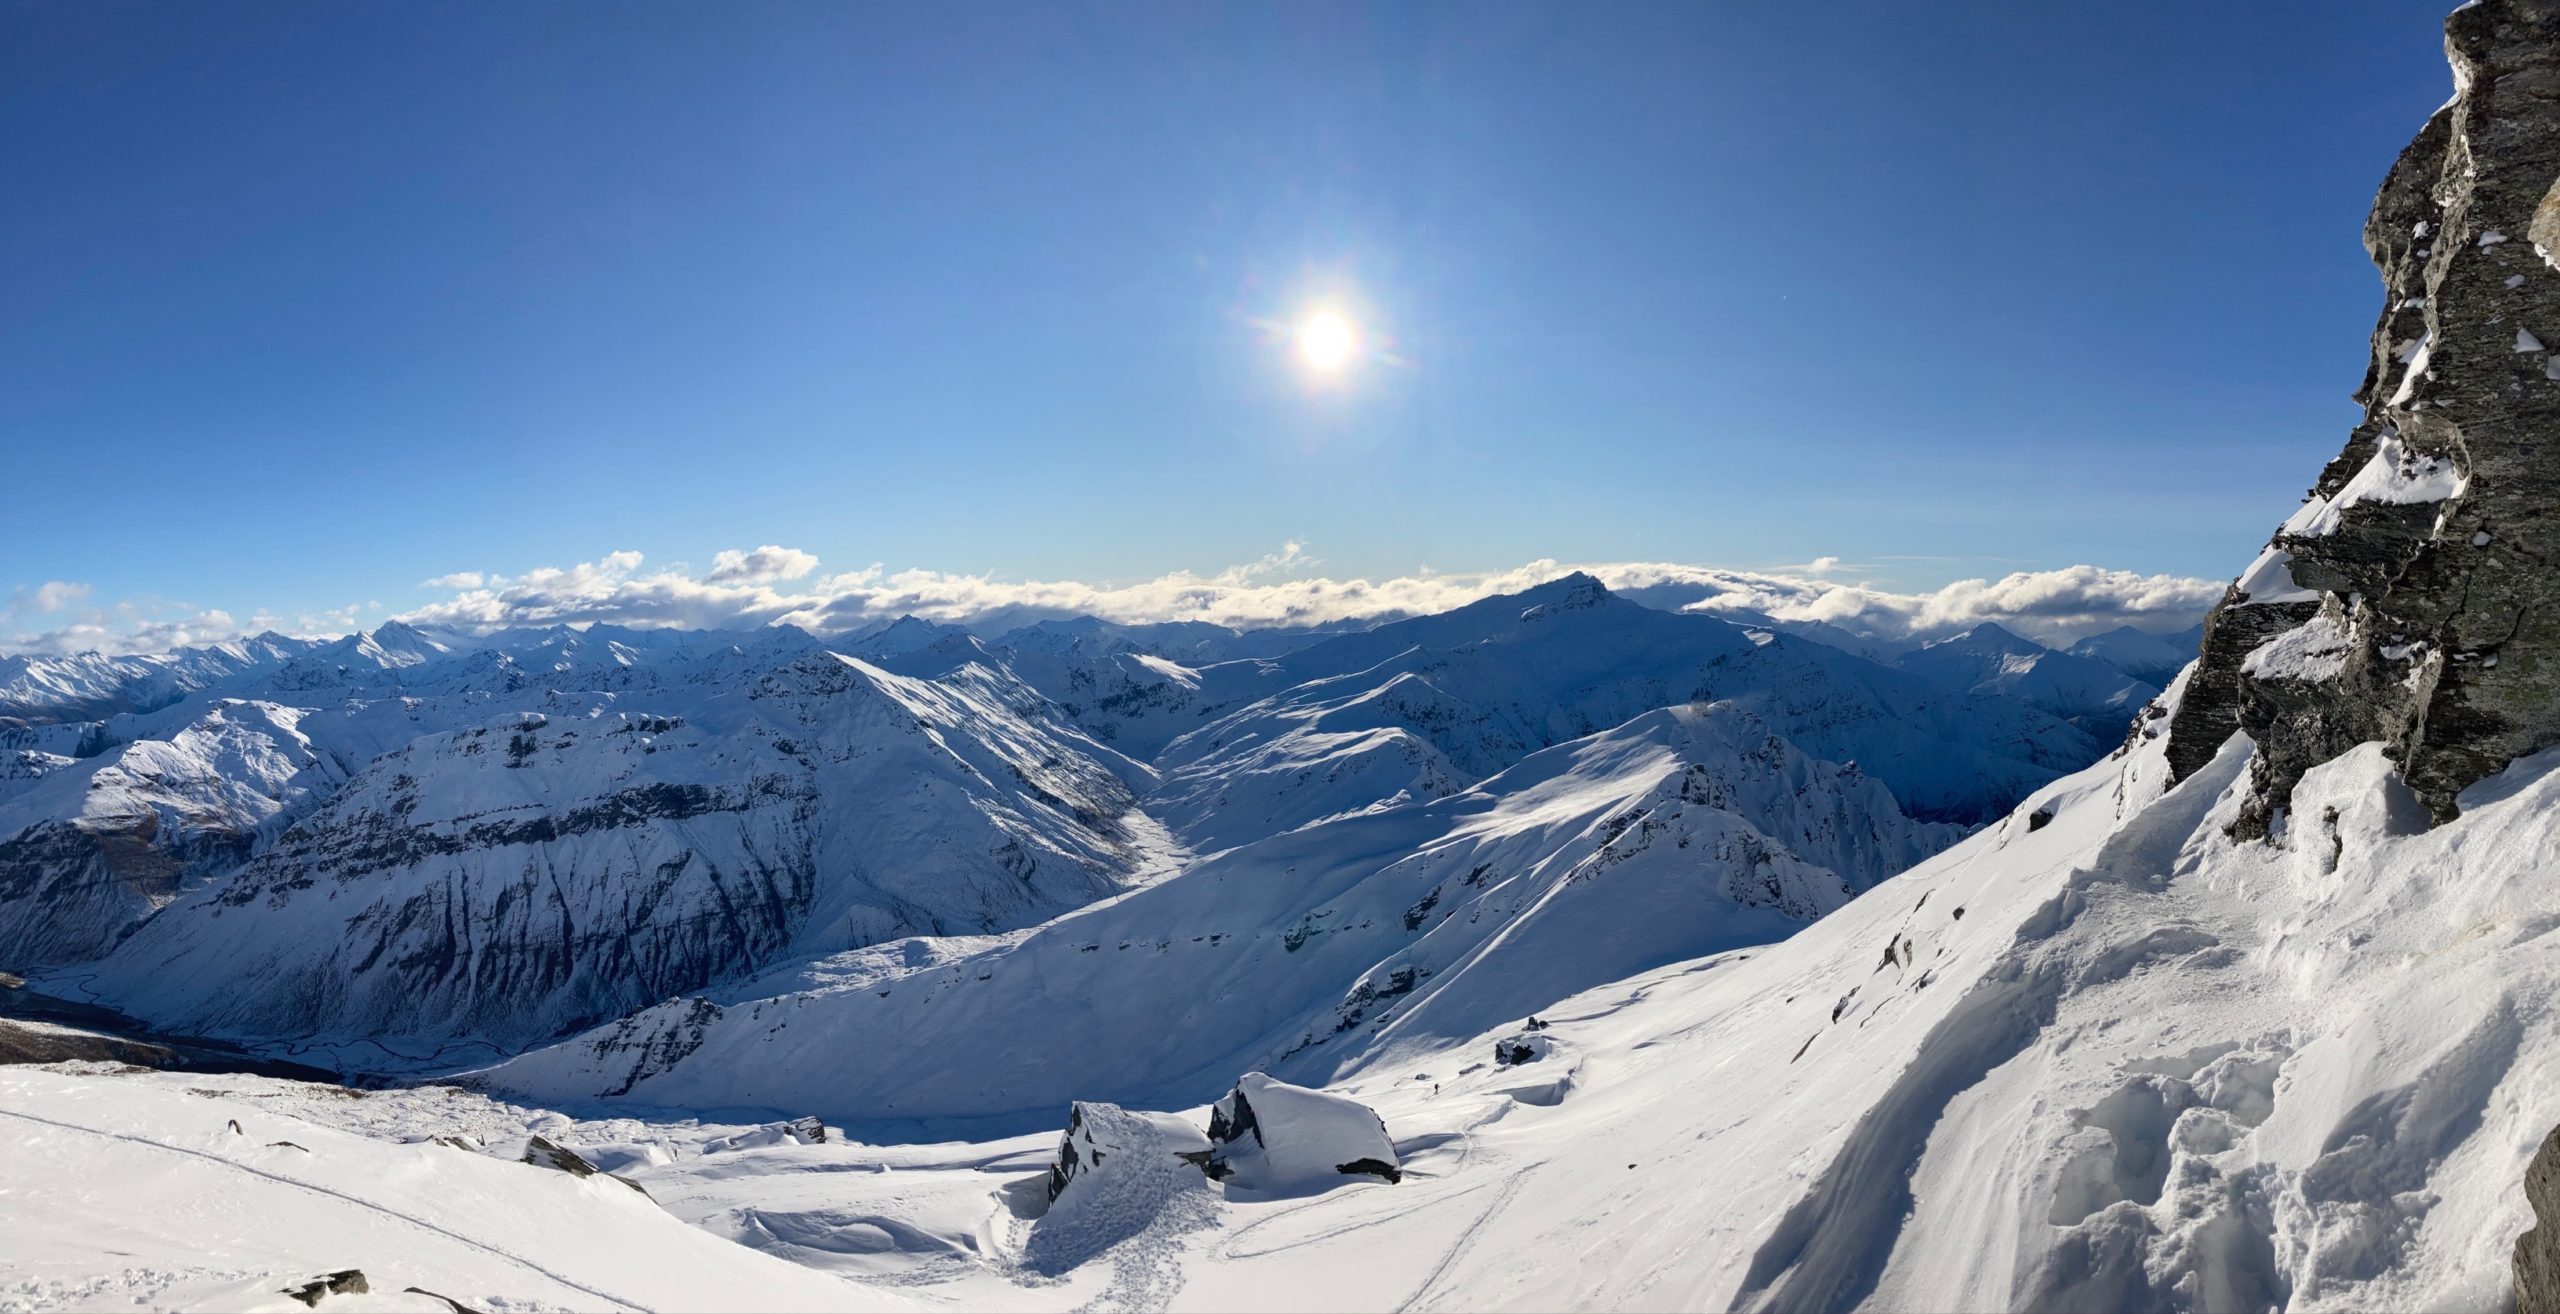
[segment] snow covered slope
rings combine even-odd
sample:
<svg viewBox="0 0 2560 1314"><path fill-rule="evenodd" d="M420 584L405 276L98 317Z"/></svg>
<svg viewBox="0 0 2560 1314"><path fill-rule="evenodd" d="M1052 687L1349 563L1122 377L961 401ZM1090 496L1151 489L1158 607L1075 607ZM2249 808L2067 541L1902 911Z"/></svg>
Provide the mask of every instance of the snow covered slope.
<svg viewBox="0 0 2560 1314"><path fill-rule="evenodd" d="M2525 761L2466 795L2461 818L2438 827L2371 749L2306 776L2295 821L2269 843L2225 833L2247 796L2245 739L2173 787L2159 737L2038 792L2005 821L1863 893L1781 943L1681 959L1566 995L1561 947L1612 953L1587 927L1538 926L1649 859L1539 887L1536 911L1469 933L1480 952L1390 998L1391 966L1353 1006L1409 1018L1300 1051L1297 1074L1382 1114L1403 1178L1276 1200L1198 1188L1062 1272L1026 1268L1020 1244L1063 1116L1048 1087L1127 1096L1156 1051L1255 1027L1268 988L1320 968L1328 945L1401 938L1357 919L1306 919L1297 947L1249 947L1273 967L1251 976L1207 977L1181 964L1210 920L1142 919L1168 935L1124 947L1109 934L1211 870L1219 900L1278 907L1281 881L1342 890L1327 905L1380 921L1394 900L1356 902L1401 864L1348 880L1277 850L1366 831L1454 895L1490 845L1469 834L1575 811L1569 796L1674 740L1654 724L1537 755L1478 794L1387 815L1446 814L1448 838L1385 834L1380 817L1330 823L1230 854L1196 872L972 955L732 1006L689 1005L498 1069L499 1082L589 1095L598 1076L641 1077L625 1105L735 1103L747 1093L795 1113L840 1108L851 1144L706 1138L686 1124L580 1124L552 1134L605 1156L638 1138L674 1149L631 1160L638 1181L713 1231L832 1272L897 1281L902 1293L974 1307L1069 1308L1098 1295L1145 1308L2503 1310L2508 1243L2527 1223L2520 1174L2560 1107L2560 898L2539 869L2560 838L2560 752ZM917 1140L915 1121L1008 1103L1041 1107L1047 1131L994 1143ZM1252 1065L1229 1058L1131 1104L1189 1111ZM1482 900L1443 917L1398 964L1434 966L1423 945L1493 911ZM1511 1066L1494 1058L1533 1008L1544 1026ZM1804 779L1733 806L1763 813ZM1521 1002L1490 980L1527 972ZM1590 873L1609 846L1570 859Z"/></svg>
<svg viewBox="0 0 2560 1314"><path fill-rule="evenodd" d="M176 1309L302 1311L285 1292L324 1274L357 1269L370 1291L320 1297L322 1311L504 1309L649 1310L891 1310L917 1307L891 1292L856 1285L738 1246L682 1221L619 1181L570 1175L433 1144L396 1144L319 1125L250 1100L168 1084L27 1068L0 1069L0 1074L0 1310Z"/></svg>
<svg viewBox="0 0 2560 1314"><path fill-rule="evenodd" d="M228 701L215 704L164 739L141 739L85 759L56 757L31 775L25 787L0 796L0 960L23 970L98 957L193 882L227 870L324 799L347 777L342 763L315 745L302 724L312 714L274 704Z"/></svg>
<svg viewBox="0 0 2560 1314"><path fill-rule="evenodd" d="M783 1106L845 1118L1053 1119L1069 1098L1134 1103L1205 1100L1251 1066L1294 1080L1321 1080L1360 1056L1444 1044L1599 982L1700 953L1778 938L1955 837L1954 829L1905 821L1881 785L1856 770L1808 759L1739 708L1663 709L1600 735L1538 753L1475 789L1428 804L1331 821L1228 852L1136 893L969 953L818 965L797 981L759 981L763 996L677 1001L497 1068L486 1079L504 1089L555 1099L621 1098L658 1105Z"/></svg>
<svg viewBox="0 0 2560 1314"><path fill-rule="evenodd" d="M1006 700L1034 696L992 671L928 683L820 652L764 675L743 691L697 701L688 717L650 715L598 701L580 718L511 712L468 731L427 735L380 759L249 865L164 910L89 973L88 986L163 1027L242 1036L337 1036L522 1045L774 963L910 934L1010 930L1122 889L1146 860L1153 830L1112 771Z"/></svg>
<svg viewBox="0 0 2560 1314"><path fill-rule="evenodd" d="M232 643L178 649L162 655L109 656L93 652L54 657L26 655L0 657L0 722L51 724L155 709L197 692L227 687L273 669L321 644L269 632Z"/></svg>
<svg viewBox="0 0 2560 1314"><path fill-rule="evenodd" d="M2301 820L2275 845L2228 838L2248 749L2241 741L2171 792L2157 743L2053 786L2019 814L1764 952L1685 965L1561 1004L1546 1014L1572 1080L1553 1106L1509 1110L1450 1184L1472 1184L1464 1250L1504 1261L1443 1266L1425 1303L1457 1308L1634 1307L1804 1309L2500 1309L2508 1245L2526 1223L2521 1169L2560 1114L2560 895L2536 873L2560 836L2560 758L2525 761L2469 796L2462 819L2437 829L2375 751L2358 751L2305 779ZM1390 1252L1421 1223L1317 1244L1293 1266ZM1269 1269L1220 1278L1222 1293L1276 1278ZM1404 1055L1351 1087L1413 1069Z"/></svg>

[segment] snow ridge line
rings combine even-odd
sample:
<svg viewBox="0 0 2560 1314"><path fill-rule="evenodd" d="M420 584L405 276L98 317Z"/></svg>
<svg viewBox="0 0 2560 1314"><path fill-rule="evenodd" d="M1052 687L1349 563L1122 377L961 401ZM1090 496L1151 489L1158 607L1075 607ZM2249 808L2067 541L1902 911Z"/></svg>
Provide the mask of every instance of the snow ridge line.
<svg viewBox="0 0 2560 1314"><path fill-rule="evenodd" d="M385 1206L344 1192L238 1162L213 1153L0 1108L0 1115L48 1126L199 1158L240 1172L345 1201L422 1230L433 1232L489 1255L511 1262L568 1288L643 1314L656 1314L652 1307L579 1283L529 1259L433 1223L394 1211Z"/></svg>

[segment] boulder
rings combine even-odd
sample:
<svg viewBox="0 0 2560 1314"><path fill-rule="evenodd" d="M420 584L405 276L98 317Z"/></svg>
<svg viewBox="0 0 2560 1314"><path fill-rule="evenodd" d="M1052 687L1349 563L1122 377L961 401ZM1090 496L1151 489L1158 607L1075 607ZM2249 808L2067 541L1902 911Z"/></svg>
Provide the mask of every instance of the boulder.
<svg viewBox="0 0 2560 1314"><path fill-rule="evenodd" d="M647 1192L639 1183L621 1175L605 1172L579 1153L537 1134L529 1137L522 1159L525 1163L567 1173L573 1177L584 1178L602 1175L646 1196Z"/></svg>
<svg viewBox="0 0 2560 1314"><path fill-rule="evenodd" d="M2560 1128L2554 1128L2528 1165L2523 1186L2537 1224L2516 1239L2512 1256L2516 1314L2560 1314Z"/></svg>
<svg viewBox="0 0 2560 1314"><path fill-rule="evenodd" d="M350 1269L324 1274L282 1289L282 1294L306 1306L317 1307L326 1296L365 1294L370 1292L369 1282L360 1270Z"/></svg>
<svg viewBox="0 0 2560 1314"><path fill-rule="evenodd" d="M1152 1156L1205 1168L1213 1150L1206 1135L1178 1115L1128 1110L1112 1104L1077 1102L1071 1106L1069 1124L1049 1174L1046 1197L1053 1203L1077 1180L1121 1156Z"/></svg>
<svg viewBox="0 0 2560 1314"><path fill-rule="evenodd" d="M1401 1179L1400 1162L1382 1119L1366 1105L1341 1096L1280 1082L1260 1072L1244 1074L1233 1091L1213 1106L1209 1137L1213 1147L1207 1170L1212 1177L1236 1187L1286 1194L1316 1191L1338 1184L1344 1176L1373 1176L1393 1184Z"/></svg>
<svg viewBox="0 0 2560 1314"><path fill-rule="evenodd" d="M1543 1034L1525 1032L1495 1040L1494 1054L1497 1065L1507 1067L1536 1061L1545 1057L1551 1052L1551 1041Z"/></svg>

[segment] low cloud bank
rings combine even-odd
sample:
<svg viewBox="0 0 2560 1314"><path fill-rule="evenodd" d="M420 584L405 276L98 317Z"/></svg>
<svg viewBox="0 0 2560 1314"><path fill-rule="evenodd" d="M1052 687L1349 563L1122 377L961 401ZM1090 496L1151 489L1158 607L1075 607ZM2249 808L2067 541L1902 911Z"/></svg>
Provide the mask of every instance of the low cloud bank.
<svg viewBox="0 0 2560 1314"><path fill-rule="evenodd" d="M735 628L784 623L827 634L909 614L992 632L1045 619L1089 614L1113 622L1202 621L1240 629L1371 623L1448 610L1483 597L1524 589L1578 568L1647 604L1668 609L1829 624L1864 638L1896 644L1941 637L1989 620L2057 644L2121 625L2165 632L2197 622L2220 594L2223 582L2082 566L1957 581L1931 591L1907 592L1854 580L1855 568L1828 556L1803 566L1751 572L1671 563L1568 564L1544 559L1501 571L1343 579L1312 573L1322 564L1294 542L1256 561L1206 575L1180 571L1137 582L1017 581L921 569L820 574L815 554L777 545L720 552L707 570L649 569L641 552L625 550L571 566L536 568L514 576L458 570L424 586L453 595L398 615L400 621L481 631L512 626L605 623L644 627ZM229 638L246 629L218 610L159 620L99 612L62 624L58 613L86 596L86 585L57 581L18 593L10 629L40 616L54 625L19 632L4 646L17 652L150 651Z"/></svg>

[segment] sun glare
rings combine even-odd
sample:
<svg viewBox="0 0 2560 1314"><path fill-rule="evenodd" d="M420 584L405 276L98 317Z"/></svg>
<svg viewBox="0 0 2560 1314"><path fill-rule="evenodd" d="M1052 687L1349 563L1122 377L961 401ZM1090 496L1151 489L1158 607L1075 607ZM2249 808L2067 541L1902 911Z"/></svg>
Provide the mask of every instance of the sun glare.
<svg viewBox="0 0 2560 1314"><path fill-rule="evenodd" d="M1311 369L1321 374L1335 374L1346 368L1358 356L1360 345L1358 329L1349 319L1335 311L1327 309L1310 313L1300 321L1296 331L1296 346L1302 361Z"/></svg>

